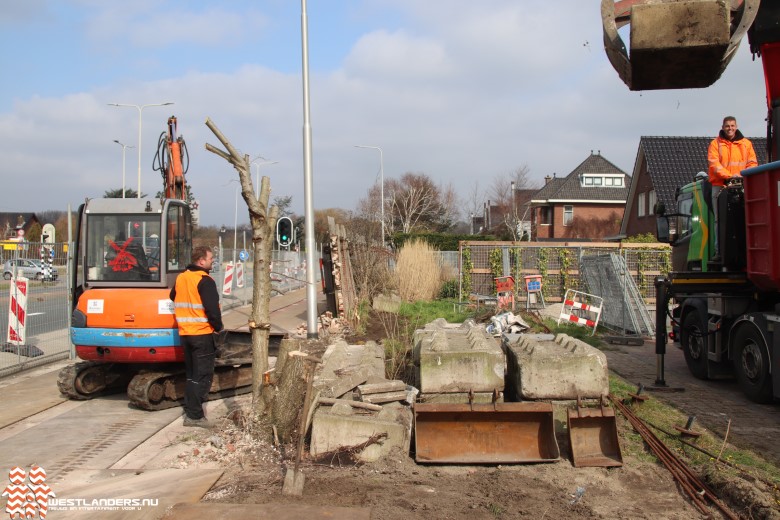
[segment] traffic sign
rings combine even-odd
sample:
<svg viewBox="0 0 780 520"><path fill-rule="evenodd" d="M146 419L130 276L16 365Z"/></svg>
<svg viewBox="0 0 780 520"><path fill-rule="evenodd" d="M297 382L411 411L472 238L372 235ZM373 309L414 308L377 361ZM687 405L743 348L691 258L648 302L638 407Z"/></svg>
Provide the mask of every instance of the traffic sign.
<svg viewBox="0 0 780 520"><path fill-rule="evenodd" d="M243 262L247 261L249 257L249 253L245 250L241 250L239 254L239 259Z"/></svg>

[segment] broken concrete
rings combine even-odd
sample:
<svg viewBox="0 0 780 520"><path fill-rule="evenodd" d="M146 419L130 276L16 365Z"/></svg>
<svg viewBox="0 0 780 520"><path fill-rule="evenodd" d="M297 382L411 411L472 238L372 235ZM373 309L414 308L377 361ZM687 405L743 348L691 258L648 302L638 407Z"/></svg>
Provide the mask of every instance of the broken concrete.
<svg viewBox="0 0 780 520"><path fill-rule="evenodd" d="M503 391L504 385L505 363L504 355L497 341L489 336L482 327L475 325L472 320L454 326L436 321L415 332L415 349L419 365L420 390L422 394L433 393L458 393Z"/></svg>
<svg viewBox="0 0 780 520"><path fill-rule="evenodd" d="M328 347L323 357L322 367L314 382L314 389L321 391L320 396L338 398L372 378L383 378L385 369L383 348L375 342L368 342L364 345L348 345L345 341L341 340Z"/></svg>
<svg viewBox="0 0 780 520"><path fill-rule="evenodd" d="M505 334L502 341L507 357L508 370L506 395L509 400L514 401L542 399L575 399L579 396L596 398L609 393L608 370L606 356L600 351L581 341L561 333L552 341L532 335L517 335Z"/></svg>
<svg viewBox="0 0 780 520"><path fill-rule="evenodd" d="M331 407L321 406L314 415L311 438L310 453L314 458L340 453L350 453L355 459L365 462L373 462L387 455L394 449L400 449L404 453L409 453L413 415L409 407L396 403L391 403L383 406L382 411L375 413L358 410L344 403L338 403Z"/></svg>
<svg viewBox="0 0 780 520"><path fill-rule="evenodd" d="M401 300L400 296L396 294L390 295L378 295L373 298L373 309L377 311L393 313L398 313L401 304Z"/></svg>

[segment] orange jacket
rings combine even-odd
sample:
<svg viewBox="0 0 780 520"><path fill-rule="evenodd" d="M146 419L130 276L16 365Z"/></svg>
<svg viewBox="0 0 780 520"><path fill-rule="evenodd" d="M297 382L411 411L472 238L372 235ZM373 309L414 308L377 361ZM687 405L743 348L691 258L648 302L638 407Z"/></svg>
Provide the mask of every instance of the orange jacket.
<svg viewBox="0 0 780 520"><path fill-rule="evenodd" d="M179 275L176 280L175 287L174 310L177 323L179 330L179 334L184 336L210 334L216 331L209 322L198 287L199 282L205 277L209 276L207 272L199 270L193 271L188 269Z"/></svg>
<svg viewBox="0 0 780 520"><path fill-rule="evenodd" d="M708 149L708 170L710 183L714 186L723 186L725 181L735 176L740 176L740 171L758 165L752 142L748 139L743 137L738 130L733 142L725 138L722 134L711 142Z"/></svg>

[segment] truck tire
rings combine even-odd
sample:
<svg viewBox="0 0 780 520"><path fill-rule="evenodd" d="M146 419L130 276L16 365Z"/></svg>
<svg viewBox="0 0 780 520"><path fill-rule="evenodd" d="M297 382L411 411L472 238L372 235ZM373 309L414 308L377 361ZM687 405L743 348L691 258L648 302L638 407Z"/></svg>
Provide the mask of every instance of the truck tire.
<svg viewBox="0 0 780 520"><path fill-rule="evenodd" d="M744 324L736 330L733 343L734 353L733 361L737 380L744 394L751 400L758 403L767 403L772 402L772 382L769 370L770 362L765 341L759 330L753 324Z"/></svg>
<svg viewBox="0 0 780 520"><path fill-rule="evenodd" d="M707 329L698 311L695 309L686 314L683 320L680 332L680 340L686 363L692 375L699 379L708 379L707 333Z"/></svg>

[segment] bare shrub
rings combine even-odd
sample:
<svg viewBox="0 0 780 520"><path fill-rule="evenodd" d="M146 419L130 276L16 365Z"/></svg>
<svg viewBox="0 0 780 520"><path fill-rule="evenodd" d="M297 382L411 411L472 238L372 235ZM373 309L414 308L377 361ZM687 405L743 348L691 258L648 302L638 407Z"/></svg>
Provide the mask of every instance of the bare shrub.
<svg viewBox="0 0 780 520"><path fill-rule="evenodd" d="M405 244L398 254L396 262L396 277L398 281L398 288L401 299L408 302L433 300L438 296L442 281L442 270L434 249L425 242L419 240L415 240Z"/></svg>

